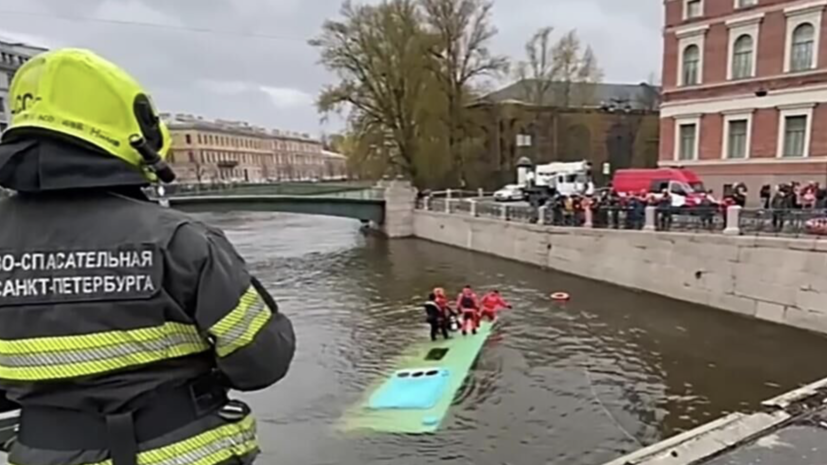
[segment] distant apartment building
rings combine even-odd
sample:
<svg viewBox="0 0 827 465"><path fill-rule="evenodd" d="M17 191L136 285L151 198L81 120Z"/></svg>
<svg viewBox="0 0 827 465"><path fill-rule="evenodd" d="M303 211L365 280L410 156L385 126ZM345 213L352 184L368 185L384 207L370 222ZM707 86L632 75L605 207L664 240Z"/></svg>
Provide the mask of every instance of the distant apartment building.
<svg viewBox="0 0 827 465"><path fill-rule="evenodd" d="M47 49L5 40L0 37L0 133L9 125L13 105L8 98L10 86L15 73L24 63L37 54L47 51Z"/></svg>
<svg viewBox="0 0 827 465"><path fill-rule="evenodd" d="M264 182L340 179L347 177L345 156L325 151L320 141L316 140L305 134L261 128L242 122L217 120L212 122L196 116L179 114L174 115L165 114L161 116L170 128L173 140L170 160L181 182Z"/></svg>
<svg viewBox="0 0 827 465"><path fill-rule="evenodd" d="M826 0L665 0L663 92L659 162L660 166L684 166L700 174L708 186L718 190L738 182L745 182L754 193L763 185L794 181L827 183L827 39Z"/></svg>

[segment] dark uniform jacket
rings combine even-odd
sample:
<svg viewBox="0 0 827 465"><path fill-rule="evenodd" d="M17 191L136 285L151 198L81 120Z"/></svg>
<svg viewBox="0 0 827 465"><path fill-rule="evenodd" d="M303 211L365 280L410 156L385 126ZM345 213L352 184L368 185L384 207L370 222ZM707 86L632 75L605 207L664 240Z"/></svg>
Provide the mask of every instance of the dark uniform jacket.
<svg viewBox="0 0 827 465"><path fill-rule="evenodd" d="M73 447L73 425L62 425L66 437L54 444L34 414L27 425L26 412L54 412L54 408L100 416L139 411L162 401L166 392L176 392L199 379L240 391L262 390L285 376L296 348L292 326L263 287L248 272L244 262L222 232L177 211L163 208L140 197L138 186L108 186L100 180L115 179L121 184L131 176L101 155L51 140L26 140L0 146L0 184L17 189L18 194L0 201L0 386L8 398L22 406L23 416L20 434L9 459L17 465L67 465L98 464L111 458L107 448L83 438ZM146 436L135 422L140 462L163 464L167 463L232 464L250 463L258 451L253 417L245 414L229 419L214 409L183 425L168 417L166 430ZM59 167L85 158L84 167L95 161L87 176ZM77 184L83 189L66 189Z"/></svg>

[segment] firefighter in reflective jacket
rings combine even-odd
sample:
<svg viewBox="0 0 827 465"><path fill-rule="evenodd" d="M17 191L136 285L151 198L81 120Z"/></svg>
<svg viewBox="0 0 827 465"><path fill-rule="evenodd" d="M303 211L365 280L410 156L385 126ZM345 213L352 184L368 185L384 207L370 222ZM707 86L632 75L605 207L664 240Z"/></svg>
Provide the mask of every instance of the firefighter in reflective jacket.
<svg viewBox="0 0 827 465"><path fill-rule="evenodd" d="M229 390L252 391L268 388L286 375L296 347L292 325L260 283L247 271L245 263L222 232L180 212L159 206L146 198L141 190L157 181L170 182L175 176L164 161L171 142L169 132L141 87L122 70L89 51L66 49L35 56L19 69L11 86L12 120L0 143L0 186L16 191L16 195L0 201L0 384L7 398L21 407L19 431L8 461L17 465L250 464L258 453L254 421L246 404L228 399Z"/></svg>

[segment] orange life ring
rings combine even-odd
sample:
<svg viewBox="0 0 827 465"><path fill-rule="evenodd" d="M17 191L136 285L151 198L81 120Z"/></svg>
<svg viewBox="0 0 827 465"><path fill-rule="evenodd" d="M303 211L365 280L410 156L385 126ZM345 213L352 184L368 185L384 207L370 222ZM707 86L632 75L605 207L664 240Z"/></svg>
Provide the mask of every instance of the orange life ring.
<svg viewBox="0 0 827 465"><path fill-rule="evenodd" d="M570 300L570 296L568 293L562 292L557 292L550 295L551 299L557 301L566 301Z"/></svg>

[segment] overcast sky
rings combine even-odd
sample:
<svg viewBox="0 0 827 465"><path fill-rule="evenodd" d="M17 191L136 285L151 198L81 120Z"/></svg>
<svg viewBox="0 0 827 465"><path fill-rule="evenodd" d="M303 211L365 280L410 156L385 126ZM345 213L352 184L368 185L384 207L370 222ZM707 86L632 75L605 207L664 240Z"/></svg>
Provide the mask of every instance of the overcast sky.
<svg viewBox="0 0 827 465"><path fill-rule="evenodd" d="M316 134L334 131L342 124L338 121L323 123L313 104L318 90L332 78L317 63L316 51L307 45L307 40L317 34L324 19L338 15L341 0L0 0L0 35L53 48L66 46L90 48L127 69L150 91L161 111L195 113L211 118L238 119L264 126ZM661 0L495 0L494 21L500 32L492 44L494 51L522 58L524 41L539 27L551 25L558 36L568 29L576 28L584 41L592 45L604 69L606 82L639 83L661 68ZM119 22L155 23L189 30L130 25ZM84 21L79 17L113 20L119 23ZM218 31L210 33L193 32L192 29Z"/></svg>

